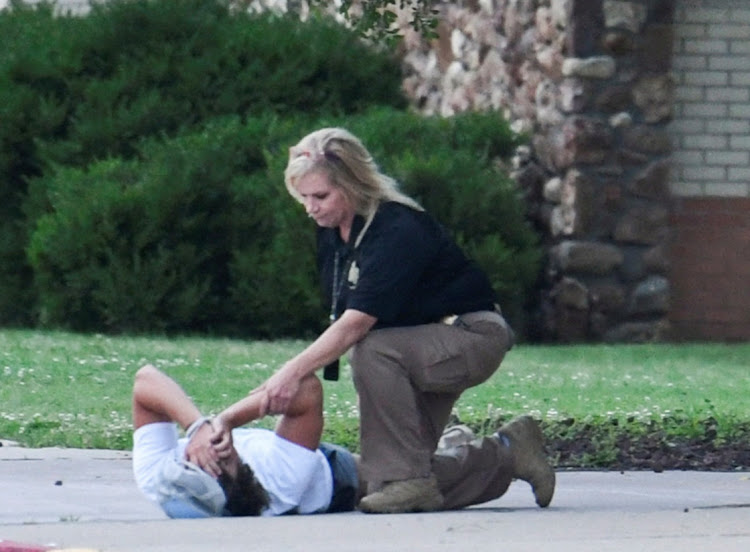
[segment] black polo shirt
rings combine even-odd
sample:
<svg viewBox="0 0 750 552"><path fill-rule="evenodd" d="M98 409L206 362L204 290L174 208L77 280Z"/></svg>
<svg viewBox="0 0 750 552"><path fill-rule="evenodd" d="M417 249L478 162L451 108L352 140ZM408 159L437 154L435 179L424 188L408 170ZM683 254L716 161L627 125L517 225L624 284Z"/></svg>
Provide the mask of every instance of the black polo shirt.
<svg viewBox="0 0 750 552"><path fill-rule="evenodd" d="M467 258L444 228L428 214L395 202L382 203L358 246L353 247L365 223L363 217L356 215L348 243L344 243L337 228L318 228L318 265L323 290L330 303L335 301L337 318L345 309L355 309L378 318L377 327L407 326L434 322L447 315L493 309L495 301L494 293L487 277L479 267ZM334 291L338 291L338 300L334 299Z"/></svg>

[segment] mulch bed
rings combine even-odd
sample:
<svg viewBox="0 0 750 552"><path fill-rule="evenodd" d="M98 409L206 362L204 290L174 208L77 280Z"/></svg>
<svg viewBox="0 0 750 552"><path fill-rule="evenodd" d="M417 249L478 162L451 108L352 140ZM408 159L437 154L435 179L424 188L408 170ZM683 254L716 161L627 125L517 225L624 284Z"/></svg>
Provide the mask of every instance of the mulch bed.
<svg viewBox="0 0 750 552"><path fill-rule="evenodd" d="M658 427L635 436L626 430L618 431L596 425L583 425L566 434L555 431L547 431L548 436L547 447L558 468L583 469L596 468L618 470L649 470L659 472L666 470L688 470L721 471L750 470L750 431L745 423L738 427L732 439L717 439L716 427L709 420L703 423L704 429L699 437L677 437Z"/></svg>

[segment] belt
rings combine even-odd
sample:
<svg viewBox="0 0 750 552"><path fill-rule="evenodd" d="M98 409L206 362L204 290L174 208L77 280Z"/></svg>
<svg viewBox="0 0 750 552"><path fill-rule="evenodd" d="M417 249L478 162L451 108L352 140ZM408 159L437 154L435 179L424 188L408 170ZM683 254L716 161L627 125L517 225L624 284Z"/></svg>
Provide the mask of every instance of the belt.
<svg viewBox="0 0 750 552"><path fill-rule="evenodd" d="M496 304L494 309L489 311L477 311L477 313L485 312L490 313L497 313L500 317L500 321L507 331L509 344L508 349L512 348L516 341L516 337L514 332L503 316L499 306ZM460 318L465 315L457 315L453 314L442 317L437 322L451 326L456 326L465 328L470 327ZM467 316L474 313L465 313Z"/></svg>
<svg viewBox="0 0 750 552"><path fill-rule="evenodd" d="M443 324L450 325L455 325L457 320L463 315L456 314L451 314L443 317L438 320L438 322ZM489 312L496 312L502 316L502 312L499 304L495 303L492 309L488 309ZM468 312L463 314L469 314Z"/></svg>

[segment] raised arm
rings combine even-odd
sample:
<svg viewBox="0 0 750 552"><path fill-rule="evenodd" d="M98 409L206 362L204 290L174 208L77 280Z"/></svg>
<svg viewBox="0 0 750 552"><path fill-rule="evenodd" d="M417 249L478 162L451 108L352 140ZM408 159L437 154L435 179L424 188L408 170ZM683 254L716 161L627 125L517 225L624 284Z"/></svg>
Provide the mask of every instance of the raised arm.
<svg viewBox="0 0 750 552"><path fill-rule="evenodd" d="M360 311L349 309L344 312L340 318L327 329L312 343L305 349L286 363L257 390L265 393L260 412L276 414L287 412L303 378L314 373L319 369L343 355L356 343L364 337L376 323L377 319Z"/></svg>
<svg viewBox="0 0 750 552"><path fill-rule="evenodd" d="M291 402L285 413L278 421L275 432L280 436L287 440L309 449L314 450L318 448L323 427L323 392L321 383L317 376L311 374L303 377ZM214 418L216 427L223 427L228 431L261 417L261 405L266 399L266 393L264 389L260 389L228 407ZM217 441L216 446L221 447Z"/></svg>
<svg viewBox="0 0 750 552"><path fill-rule="evenodd" d="M200 423L201 413L179 384L170 377L151 365L145 365L136 372L133 391L133 424L135 430L150 423L175 422L186 430L194 423ZM186 453L187 459L196 464L215 477L221 473L221 457L212 446L194 446ZM189 448L200 435L208 439L214 433L209 423L204 423L197 430L188 446Z"/></svg>
<svg viewBox="0 0 750 552"><path fill-rule="evenodd" d="M276 434L291 442L312 450L318 449L323 428L323 390L319 379L313 373L303 377L289 406L278 422L275 430ZM261 388L226 408L211 420L212 433L207 430L196 433L186 449L188 458L206 448L212 448L219 460L227 458L233 453L232 430L263 417L262 405L266 400L266 391Z"/></svg>
<svg viewBox="0 0 750 552"><path fill-rule="evenodd" d="M177 422L184 430L201 417L201 413L177 382L151 365L145 365L136 372L133 390L133 424L135 429L147 424L161 422Z"/></svg>

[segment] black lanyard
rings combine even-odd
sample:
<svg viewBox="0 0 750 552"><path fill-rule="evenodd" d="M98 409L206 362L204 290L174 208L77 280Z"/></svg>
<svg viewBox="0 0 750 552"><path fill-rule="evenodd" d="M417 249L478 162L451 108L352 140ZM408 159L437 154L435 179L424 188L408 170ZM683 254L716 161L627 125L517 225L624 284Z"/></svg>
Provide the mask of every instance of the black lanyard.
<svg viewBox="0 0 750 552"><path fill-rule="evenodd" d="M331 325L337 320L337 308L348 270L351 265L351 259L346 262L343 270L339 273L341 266L341 252L337 248L334 258L334 266L332 280L331 308L329 316L329 321ZM323 379L335 381L339 379L339 371L340 363L339 359L336 359L324 367L323 375Z"/></svg>
<svg viewBox="0 0 750 552"><path fill-rule="evenodd" d="M334 259L334 265L332 281L331 310L330 308L329 321L331 324L337 320L337 308L343 286L344 285L345 271L339 272L341 261L341 255L339 250L337 249Z"/></svg>
<svg viewBox="0 0 750 552"><path fill-rule="evenodd" d="M337 247L334 257L334 266L332 280L331 308L329 316L329 321L331 325L336 321L337 317L338 304L345 284L351 271L354 255L366 231L369 227L374 217L374 210L367 218L363 227L356 238L353 249L347 256L347 260L342 267L341 256L341 250ZM338 380L339 376L339 359L336 359L324 367L323 377L327 380ZM342 269L340 273L338 269Z"/></svg>

